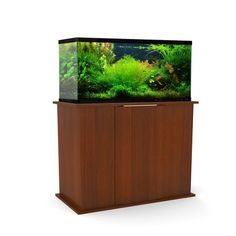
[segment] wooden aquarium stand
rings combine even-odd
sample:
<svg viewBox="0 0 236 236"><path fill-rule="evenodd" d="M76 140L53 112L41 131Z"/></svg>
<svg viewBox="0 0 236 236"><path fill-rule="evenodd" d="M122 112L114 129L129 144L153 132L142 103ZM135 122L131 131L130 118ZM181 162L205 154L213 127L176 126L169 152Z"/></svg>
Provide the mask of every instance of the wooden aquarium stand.
<svg viewBox="0 0 236 236"><path fill-rule="evenodd" d="M168 200L195 196L191 191L191 166L192 138L193 106L196 102L156 102L134 103L111 103L79 104L60 102L53 102L57 104L58 114L59 163L59 173L60 191L56 196L79 214L89 212Z"/></svg>

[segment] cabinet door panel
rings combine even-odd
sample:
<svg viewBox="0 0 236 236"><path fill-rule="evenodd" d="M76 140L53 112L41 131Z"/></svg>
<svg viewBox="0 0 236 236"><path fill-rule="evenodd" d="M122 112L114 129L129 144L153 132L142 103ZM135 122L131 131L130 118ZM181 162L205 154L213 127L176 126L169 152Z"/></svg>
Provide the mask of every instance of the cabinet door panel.
<svg viewBox="0 0 236 236"><path fill-rule="evenodd" d="M192 111L193 107L190 103L185 105L176 105L159 107L158 112L158 122L156 125L156 132L158 139L156 145L157 157L157 164L155 168L157 175L155 188L152 188L153 194L158 196L160 198L170 196L189 194L191 185L191 164L192 142L192 120L193 116Z"/></svg>
<svg viewBox="0 0 236 236"><path fill-rule="evenodd" d="M190 192L191 147L192 113L192 105L165 105L167 106L147 107L116 107L116 162L115 179L116 187L115 195L117 204L123 204L135 202L139 202L158 199L159 198L186 194Z"/></svg>

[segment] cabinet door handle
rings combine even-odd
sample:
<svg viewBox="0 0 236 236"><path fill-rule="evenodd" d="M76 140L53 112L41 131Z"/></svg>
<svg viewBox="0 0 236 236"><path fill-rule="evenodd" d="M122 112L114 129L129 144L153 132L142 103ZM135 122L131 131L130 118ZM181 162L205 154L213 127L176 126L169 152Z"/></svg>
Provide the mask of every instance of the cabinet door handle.
<svg viewBox="0 0 236 236"><path fill-rule="evenodd" d="M133 107L155 107L159 105L155 104L131 104L129 105L128 103L127 105L124 105L122 106L128 108Z"/></svg>

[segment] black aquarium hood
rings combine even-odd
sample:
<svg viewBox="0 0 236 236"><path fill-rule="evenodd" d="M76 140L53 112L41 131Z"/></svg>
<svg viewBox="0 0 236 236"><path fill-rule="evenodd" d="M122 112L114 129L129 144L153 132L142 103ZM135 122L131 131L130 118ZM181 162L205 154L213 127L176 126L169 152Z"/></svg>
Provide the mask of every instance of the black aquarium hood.
<svg viewBox="0 0 236 236"><path fill-rule="evenodd" d="M76 37L74 38L62 39L58 41L59 44L75 42L102 42L121 43L141 43L146 44L144 43L151 44L169 44L188 45L192 45L192 41L184 40L163 40L145 39L130 39L112 38L94 38L80 37Z"/></svg>

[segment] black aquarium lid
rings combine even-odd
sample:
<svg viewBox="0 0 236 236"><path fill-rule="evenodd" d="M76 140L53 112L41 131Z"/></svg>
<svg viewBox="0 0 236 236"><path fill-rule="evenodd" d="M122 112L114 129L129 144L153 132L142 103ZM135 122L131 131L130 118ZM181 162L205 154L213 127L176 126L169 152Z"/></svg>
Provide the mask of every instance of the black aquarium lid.
<svg viewBox="0 0 236 236"><path fill-rule="evenodd" d="M178 40L160 40L142 39L124 39L106 38L89 38L81 37L78 37L74 38L62 39L57 42L60 44L74 42L79 42L77 41L84 42L104 42L123 43L135 43L160 44L171 44L188 45L192 45L192 41Z"/></svg>

